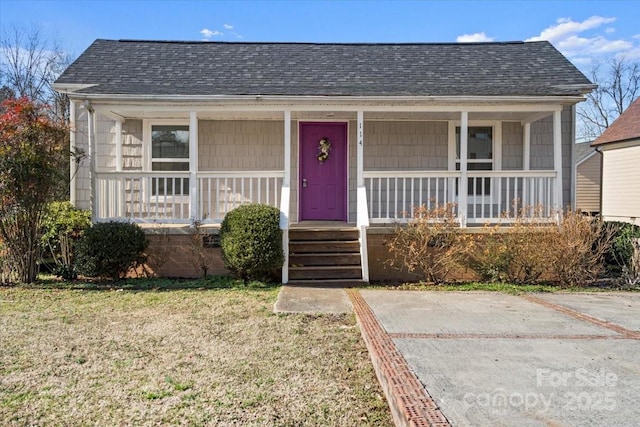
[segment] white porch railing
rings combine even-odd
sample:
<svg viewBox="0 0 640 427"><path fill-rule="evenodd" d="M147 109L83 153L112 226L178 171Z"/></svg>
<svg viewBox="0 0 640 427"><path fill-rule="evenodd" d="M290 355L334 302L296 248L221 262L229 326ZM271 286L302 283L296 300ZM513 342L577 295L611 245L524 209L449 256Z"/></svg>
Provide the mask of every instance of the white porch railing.
<svg viewBox="0 0 640 427"><path fill-rule="evenodd" d="M459 172L437 171L433 172L413 171L378 171L374 172L364 171L365 188L367 192L368 210L371 223L386 223L405 220L413 216L414 208L424 205L429 208L455 201L455 190L459 177Z"/></svg>
<svg viewBox="0 0 640 427"><path fill-rule="evenodd" d="M256 203L266 204L280 209L280 194L284 173L280 171L270 171L250 172L244 171L234 172L198 172L198 213L203 222L221 222L226 213L243 204Z"/></svg>
<svg viewBox="0 0 640 427"><path fill-rule="evenodd" d="M554 220L555 206L555 183L556 175L555 171L489 171L477 172L468 172L467 222L477 224L501 220L507 222L520 216L529 217L535 216Z"/></svg>
<svg viewBox="0 0 640 427"><path fill-rule="evenodd" d="M136 222L146 222L159 221L171 223L186 223L190 222L189 213L189 172L179 172L163 173L157 172L104 172L95 174L96 185L95 206L95 218L100 221L125 219Z"/></svg>
<svg viewBox="0 0 640 427"><path fill-rule="evenodd" d="M96 220L102 221L113 220L127 220L138 222L189 223L194 219L206 222L220 222L229 211L240 205L250 203L263 203L280 208L280 190L282 186L283 172L277 171L244 172L197 172L196 198L190 198L190 177L188 172L103 172L95 174L96 183L95 212ZM190 216L192 199L197 202L197 219Z"/></svg>
<svg viewBox="0 0 640 427"><path fill-rule="evenodd" d="M552 219L554 214L555 188L556 173L552 171L471 171L467 173L468 187L465 206L459 206L460 198L458 192L461 176L460 171L365 171L364 175L367 194L369 216L372 223L389 223L406 221L413 216L416 207L423 205L429 208L450 203L455 204L454 212L460 219L461 224L470 223L477 224L501 220L508 221L518 216L523 208L536 208L540 216ZM533 209L528 209L526 215L534 215Z"/></svg>

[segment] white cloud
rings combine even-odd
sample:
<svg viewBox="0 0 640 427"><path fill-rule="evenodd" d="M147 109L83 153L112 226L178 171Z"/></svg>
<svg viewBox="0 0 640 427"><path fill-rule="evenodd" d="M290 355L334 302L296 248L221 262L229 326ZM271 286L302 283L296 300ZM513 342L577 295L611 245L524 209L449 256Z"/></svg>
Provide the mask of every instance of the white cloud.
<svg viewBox="0 0 640 427"><path fill-rule="evenodd" d="M528 39L525 41L537 41L546 40L552 42L552 43L565 37L592 29L597 28L601 26L616 21L615 17L608 18L597 16L592 16L581 22L576 22L568 18L561 18L557 20L557 25L549 27L542 31L540 35Z"/></svg>
<svg viewBox="0 0 640 427"><path fill-rule="evenodd" d="M585 68L594 63L612 58L625 56L631 58L640 56L640 47L632 39L640 39L640 33L630 39L609 39L616 29L606 25L616 21L616 17L608 17L592 16L578 23L570 18L559 18L556 24L545 29L537 36L529 38L525 41L537 41L546 40L550 42L575 64Z"/></svg>
<svg viewBox="0 0 640 427"><path fill-rule="evenodd" d="M469 34L465 34L461 35L456 38L456 42L460 43L479 42L490 42L494 40L492 37L488 37L484 32L480 32L480 33Z"/></svg>
<svg viewBox="0 0 640 427"><path fill-rule="evenodd" d="M217 30L210 30L206 28L205 28L200 31L200 32L206 40L208 40L212 38L212 37L221 36L223 35L223 33Z"/></svg>
<svg viewBox="0 0 640 427"><path fill-rule="evenodd" d="M224 24L223 27L224 29L228 30L232 30L235 28L232 25L228 24Z"/></svg>

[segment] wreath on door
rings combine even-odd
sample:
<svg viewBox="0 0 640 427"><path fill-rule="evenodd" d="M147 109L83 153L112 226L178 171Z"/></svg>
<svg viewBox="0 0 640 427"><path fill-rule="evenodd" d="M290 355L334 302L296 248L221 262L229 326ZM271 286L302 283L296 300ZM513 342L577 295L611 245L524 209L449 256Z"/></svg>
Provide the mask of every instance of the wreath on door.
<svg viewBox="0 0 640 427"><path fill-rule="evenodd" d="M323 163L330 158L331 146L331 144L328 138L324 137L320 139L318 147L317 160L321 163Z"/></svg>

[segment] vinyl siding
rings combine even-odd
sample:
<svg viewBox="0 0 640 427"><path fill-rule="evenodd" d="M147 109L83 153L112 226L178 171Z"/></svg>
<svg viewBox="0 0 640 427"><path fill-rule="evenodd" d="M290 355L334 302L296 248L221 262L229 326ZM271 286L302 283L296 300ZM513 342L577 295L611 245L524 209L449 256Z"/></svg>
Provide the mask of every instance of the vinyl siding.
<svg viewBox="0 0 640 427"><path fill-rule="evenodd" d="M576 209L580 210L584 212L596 213L600 212L600 199L601 177L601 156L596 153L578 165L576 173Z"/></svg>
<svg viewBox="0 0 640 427"><path fill-rule="evenodd" d="M634 146L629 146L625 148L616 148L612 145L604 147L603 156L602 201L602 213L605 220L622 221L640 224L640 178L640 140L637 140Z"/></svg>

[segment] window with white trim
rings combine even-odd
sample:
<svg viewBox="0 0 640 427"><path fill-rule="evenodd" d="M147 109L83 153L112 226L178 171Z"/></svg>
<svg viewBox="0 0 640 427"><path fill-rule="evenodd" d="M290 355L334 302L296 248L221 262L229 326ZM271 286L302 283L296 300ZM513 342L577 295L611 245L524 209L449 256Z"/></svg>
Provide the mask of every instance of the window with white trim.
<svg viewBox="0 0 640 427"><path fill-rule="evenodd" d="M161 172L182 172L189 171L189 125L167 124L151 124L151 170ZM155 178L152 183L152 195L189 195L189 180L182 178Z"/></svg>
<svg viewBox="0 0 640 427"><path fill-rule="evenodd" d="M494 154L494 130L493 126L468 126L467 163L467 171L489 171L494 169L494 162L493 158ZM468 183L468 195L476 195L489 194L491 190L491 181L488 177L481 180L469 178ZM456 170L460 170L460 141L461 127L457 126L455 129L456 147Z"/></svg>

